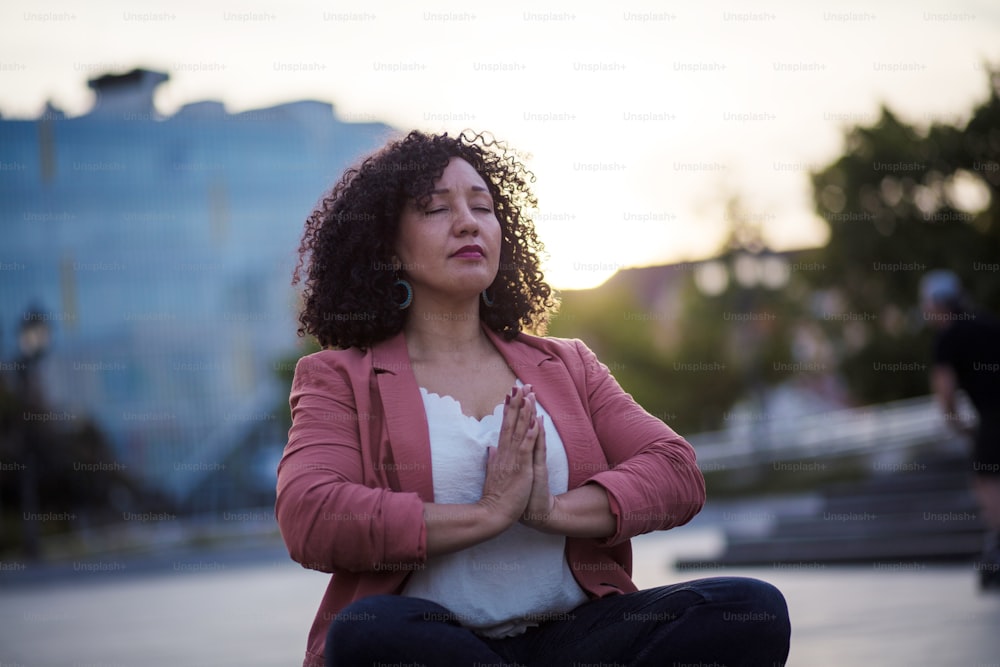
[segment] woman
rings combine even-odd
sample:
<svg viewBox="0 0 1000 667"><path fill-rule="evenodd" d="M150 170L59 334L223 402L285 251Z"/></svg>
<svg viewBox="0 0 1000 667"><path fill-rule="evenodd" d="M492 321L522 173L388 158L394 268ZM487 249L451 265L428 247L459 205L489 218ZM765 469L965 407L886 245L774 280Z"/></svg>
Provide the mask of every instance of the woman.
<svg viewBox="0 0 1000 667"><path fill-rule="evenodd" d="M639 407L581 342L522 334L522 328L540 329L554 302L539 269L540 244L526 211L536 204L527 185L532 176L505 146L480 136L455 138L412 132L347 171L306 223L295 280L306 274L300 334L313 334L326 349L298 361L290 397L293 423L278 472L277 519L293 560L333 575L309 635L305 665L567 665L584 662L640 666L675 663L780 664L787 654L789 629L784 599L772 586L751 579L715 578L638 592L631 580L631 536L685 524L704 503L704 485L691 445Z"/></svg>

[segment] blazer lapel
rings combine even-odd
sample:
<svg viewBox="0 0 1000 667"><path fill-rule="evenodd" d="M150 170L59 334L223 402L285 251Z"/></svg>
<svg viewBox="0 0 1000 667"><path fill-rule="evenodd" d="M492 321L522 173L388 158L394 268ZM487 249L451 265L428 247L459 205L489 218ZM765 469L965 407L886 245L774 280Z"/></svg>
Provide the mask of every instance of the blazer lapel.
<svg viewBox="0 0 1000 667"><path fill-rule="evenodd" d="M404 335L401 333L372 347L373 368L380 395L385 428L383 436L388 439L401 491L417 492L424 502L434 502L429 433L426 415L418 386L409 359Z"/></svg>

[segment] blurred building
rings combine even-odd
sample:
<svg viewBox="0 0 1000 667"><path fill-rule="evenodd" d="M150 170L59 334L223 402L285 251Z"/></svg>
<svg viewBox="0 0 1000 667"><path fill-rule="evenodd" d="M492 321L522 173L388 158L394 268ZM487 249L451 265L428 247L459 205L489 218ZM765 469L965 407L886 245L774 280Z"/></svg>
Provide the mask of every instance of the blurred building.
<svg viewBox="0 0 1000 667"><path fill-rule="evenodd" d="M0 359L16 359L14 337L29 307L41 306L52 329L52 344L41 368L41 383L52 420L94 417L115 445L118 462L152 488L166 492L187 508L216 506L226 484L267 489L284 440L283 426L274 413L288 398L279 390L278 365L296 350L295 293L289 284L304 220L316 202L350 162L385 141L392 129L380 123L346 123L338 120L330 103L303 101L232 114L219 102L190 103L168 118L157 113L152 95L168 75L140 69L125 74L101 76L88 82L98 98L90 113L69 119L51 106L36 120L0 120ZM231 466L234 455L243 460L239 476Z"/></svg>

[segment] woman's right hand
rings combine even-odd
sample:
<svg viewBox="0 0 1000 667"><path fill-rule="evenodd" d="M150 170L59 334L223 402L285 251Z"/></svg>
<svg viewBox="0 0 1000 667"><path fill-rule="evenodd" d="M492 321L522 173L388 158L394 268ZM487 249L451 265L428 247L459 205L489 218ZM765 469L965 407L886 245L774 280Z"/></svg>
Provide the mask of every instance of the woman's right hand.
<svg viewBox="0 0 1000 667"><path fill-rule="evenodd" d="M478 503L499 519L503 518L506 526L517 522L525 510L531 493L533 478L533 453L540 423L536 415L536 401L530 385L523 387L515 387L506 402L497 448L489 448L483 494Z"/></svg>

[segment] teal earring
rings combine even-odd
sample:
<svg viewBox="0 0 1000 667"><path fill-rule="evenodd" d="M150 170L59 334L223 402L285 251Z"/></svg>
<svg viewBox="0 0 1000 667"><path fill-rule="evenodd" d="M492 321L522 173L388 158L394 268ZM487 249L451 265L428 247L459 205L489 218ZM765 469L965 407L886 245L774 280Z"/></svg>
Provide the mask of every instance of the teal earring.
<svg viewBox="0 0 1000 667"><path fill-rule="evenodd" d="M393 287L402 287L405 291L405 298L401 301L396 301L397 307L401 310L405 310L411 305L413 298L413 290L411 284L404 279L397 279L394 283Z"/></svg>

